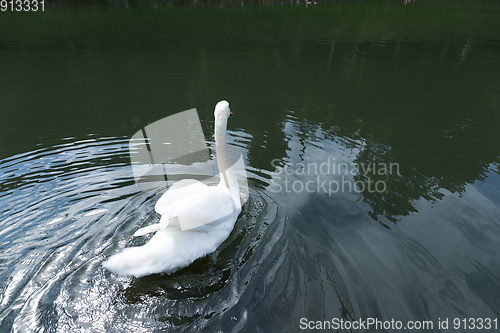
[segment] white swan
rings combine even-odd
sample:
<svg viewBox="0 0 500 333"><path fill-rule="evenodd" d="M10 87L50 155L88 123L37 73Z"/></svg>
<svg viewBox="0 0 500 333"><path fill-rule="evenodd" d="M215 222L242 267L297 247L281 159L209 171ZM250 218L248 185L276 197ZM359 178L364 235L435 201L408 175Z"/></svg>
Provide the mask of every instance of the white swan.
<svg viewBox="0 0 500 333"><path fill-rule="evenodd" d="M169 188L156 203L155 210L162 216L159 223L139 229L133 236L138 236L157 231L149 242L142 246L126 248L103 263L103 267L119 275L132 275L139 277L156 273L171 273L190 264L195 260L212 252L228 237L233 228L241 209L241 203L238 183L229 160L226 144L226 133L228 116L232 114L227 101L220 101L215 108L215 136L217 161L220 177L220 183L216 186L208 186L198 181L190 179L181 180Z"/></svg>

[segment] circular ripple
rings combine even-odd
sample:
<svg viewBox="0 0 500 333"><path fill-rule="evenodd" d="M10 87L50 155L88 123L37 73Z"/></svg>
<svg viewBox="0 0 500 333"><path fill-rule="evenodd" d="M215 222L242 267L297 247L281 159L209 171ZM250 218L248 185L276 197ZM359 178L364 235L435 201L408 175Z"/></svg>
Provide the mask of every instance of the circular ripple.
<svg viewBox="0 0 500 333"><path fill-rule="evenodd" d="M159 215L154 212L154 205L160 196L141 192L135 186L128 158L128 143L126 139L109 138L74 142L17 156L0 161L0 179L3 227L0 232L5 240L0 265L2 299L0 305L1 330L19 332L46 331L111 332L185 331L207 329L211 331L239 329L247 323L247 311L241 308L243 295L251 296L257 289L255 285L270 273L262 270L264 262L275 262L284 246L283 237L286 230L286 216L276 203L264 191L250 187L250 196L229 238L213 253L197 260L191 265L171 275L158 274L140 278L116 276L102 268L102 262L109 256L126 247L140 245L147 241L146 237L132 238L133 233L142 226L157 222Z"/></svg>

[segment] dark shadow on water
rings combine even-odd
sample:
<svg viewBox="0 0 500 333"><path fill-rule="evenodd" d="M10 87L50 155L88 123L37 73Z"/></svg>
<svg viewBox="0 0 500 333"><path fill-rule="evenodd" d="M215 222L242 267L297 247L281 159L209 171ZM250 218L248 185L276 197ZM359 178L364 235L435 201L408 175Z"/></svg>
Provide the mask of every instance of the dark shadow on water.
<svg viewBox="0 0 500 333"><path fill-rule="evenodd" d="M120 293L127 304L134 304L138 302L142 302L145 298L156 297L165 297L172 300L197 299L217 292L226 286L231 274L231 267L226 267L222 268L218 267L211 257L207 256L196 260L188 267L169 275L163 274L155 274L132 280L132 284Z"/></svg>

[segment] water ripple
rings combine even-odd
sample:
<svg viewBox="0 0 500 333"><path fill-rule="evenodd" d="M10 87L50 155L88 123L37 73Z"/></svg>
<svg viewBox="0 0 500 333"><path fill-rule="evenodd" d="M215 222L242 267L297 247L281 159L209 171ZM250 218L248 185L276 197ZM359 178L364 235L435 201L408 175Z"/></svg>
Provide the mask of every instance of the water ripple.
<svg viewBox="0 0 500 333"><path fill-rule="evenodd" d="M188 267L169 276L158 274L137 279L132 277L118 277L103 269L101 265L106 258L122 248L144 243L148 238L133 238L132 234L140 227L157 221L160 217L154 211L154 205L160 195L140 192L136 189L128 158L128 140L116 138L105 138L70 142L18 155L0 161L0 187L4 195L0 197L2 226L0 233L3 249L0 259L1 294L0 311L0 330L17 332L48 331L119 332L127 331L144 332L158 331L167 328L182 331L204 329L233 329L245 327L248 321L248 311L240 308L242 296L253 293L262 279L267 284L273 283L273 274L282 265L285 252L275 250L286 246L283 236L286 231L286 216L273 199L259 190L251 188L250 199L245 205L232 234L214 253L198 260ZM275 262L273 271L262 270L267 262ZM236 134L237 140L249 140L244 135Z"/></svg>

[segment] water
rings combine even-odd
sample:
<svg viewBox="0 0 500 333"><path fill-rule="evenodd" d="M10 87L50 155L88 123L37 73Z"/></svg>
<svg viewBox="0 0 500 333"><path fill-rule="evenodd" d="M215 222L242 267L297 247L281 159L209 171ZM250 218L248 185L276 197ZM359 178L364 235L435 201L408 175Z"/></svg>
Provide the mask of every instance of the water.
<svg viewBox="0 0 500 333"><path fill-rule="evenodd" d="M451 330L454 318L498 318L500 311L500 212L499 141L500 64L499 5L488 1L379 2L325 3L310 7L277 4L257 7L246 4L143 8L62 8L22 15L6 14L0 26L0 224L0 332L136 332L191 331L300 332L300 318L317 321L338 319L433 320L432 331L439 332L438 320L448 318ZM103 269L101 263L116 251L148 240L131 238L136 230L160 219L153 207L160 194L140 192L136 187L129 158L128 139L142 127L177 112L197 107L207 141L211 141L213 108L220 99L228 99L234 114L230 119L228 141L244 152L251 195L229 239L214 253L167 277L159 274L142 278L118 277ZM370 182L372 187L358 194L354 186Z"/></svg>

